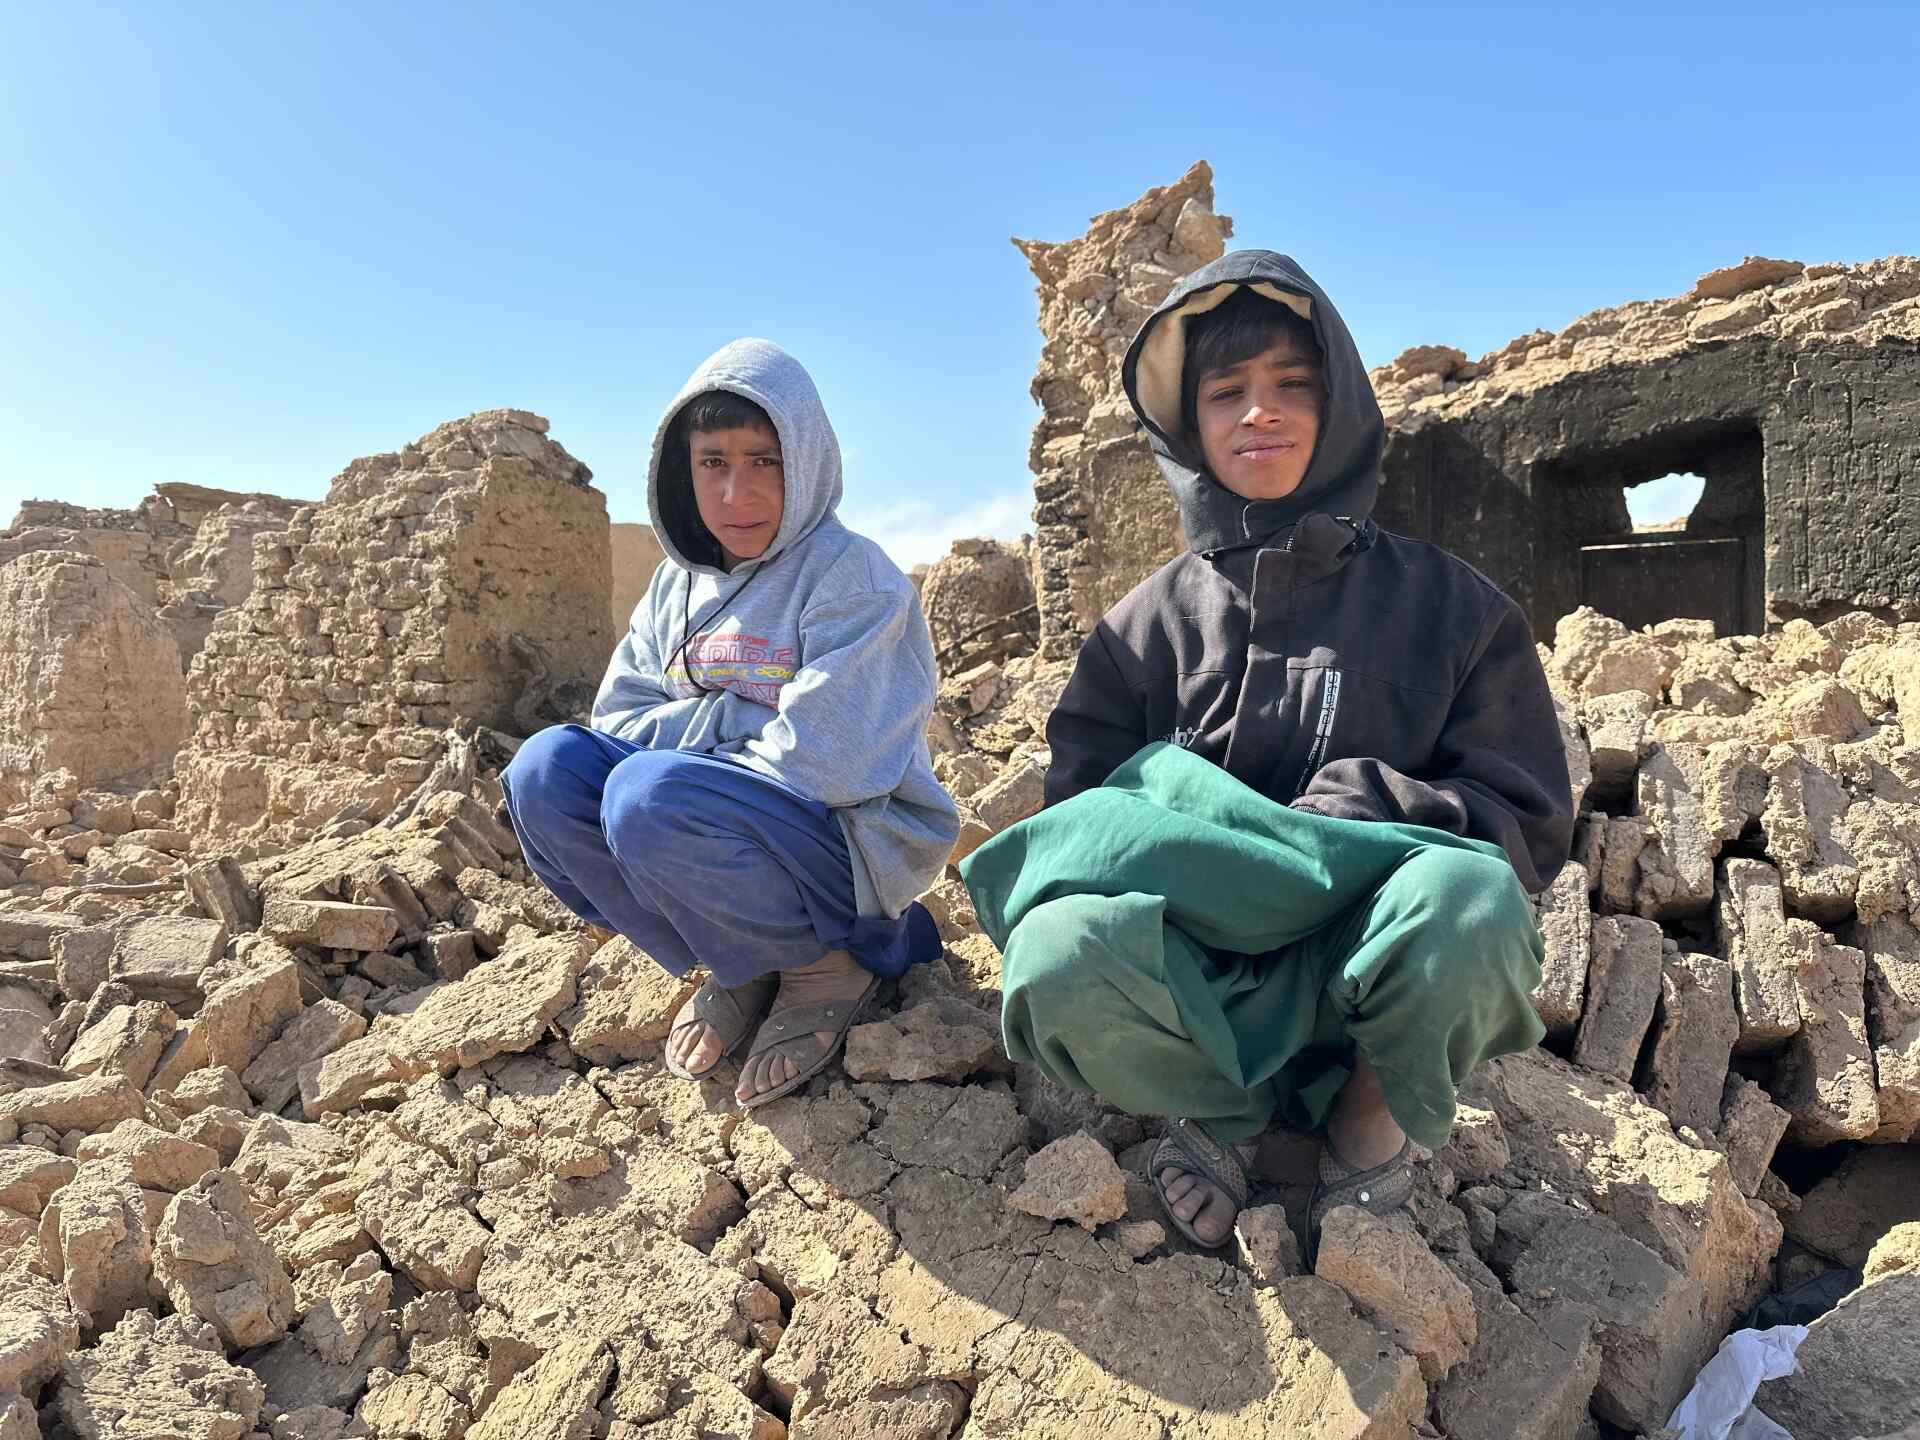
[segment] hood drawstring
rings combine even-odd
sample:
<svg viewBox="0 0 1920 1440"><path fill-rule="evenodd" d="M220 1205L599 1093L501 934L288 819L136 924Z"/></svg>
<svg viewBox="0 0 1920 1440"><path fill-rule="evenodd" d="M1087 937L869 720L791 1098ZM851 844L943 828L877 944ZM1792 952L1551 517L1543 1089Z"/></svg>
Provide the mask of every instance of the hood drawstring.
<svg viewBox="0 0 1920 1440"><path fill-rule="evenodd" d="M707 622L696 627L692 622L691 601L693 573L686 571L686 594L682 609L686 617L683 637L662 669L662 679L670 679L674 663L682 658L693 641L703 637ZM718 599L707 621L714 621L746 591L758 576L778 560L777 556L756 567L730 596L723 596ZM694 675L690 661L685 668L686 679L700 694L717 693L714 687L704 686Z"/></svg>

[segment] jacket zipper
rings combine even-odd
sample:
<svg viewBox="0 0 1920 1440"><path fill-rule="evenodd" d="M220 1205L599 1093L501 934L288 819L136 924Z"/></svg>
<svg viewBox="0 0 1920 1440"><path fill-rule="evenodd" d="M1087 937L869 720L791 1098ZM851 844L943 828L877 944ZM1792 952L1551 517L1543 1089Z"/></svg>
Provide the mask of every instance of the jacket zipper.
<svg viewBox="0 0 1920 1440"><path fill-rule="evenodd" d="M1295 787L1295 796L1302 794L1323 762L1331 734L1336 722L1342 678L1342 671L1330 668L1323 672L1321 703L1315 735L1305 764Z"/></svg>

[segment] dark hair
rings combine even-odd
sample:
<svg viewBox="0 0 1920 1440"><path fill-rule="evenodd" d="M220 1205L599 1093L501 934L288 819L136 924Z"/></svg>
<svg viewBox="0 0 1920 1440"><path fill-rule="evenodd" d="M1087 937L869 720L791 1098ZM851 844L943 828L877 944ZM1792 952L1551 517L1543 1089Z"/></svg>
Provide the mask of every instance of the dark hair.
<svg viewBox="0 0 1920 1440"><path fill-rule="evenodd" d="M698 394L684 406L681 413L685 420L686 434L698 431L707 432L739 428L775 428L766 411L755 402L729 391L713 390Z"/></svg>
<svg viewBox="0 0 1920 1440"><path fill-rule="evenodd" d="M693 489L690 448L693 433L757 427L778 431L765 410L758 404L730 391L703 391L684 404L675 415L662 448L658 494L661 527L689 561L715 567L723 565L722 547L700 519Z"/></svg>
<svg viewBox="0 0 1920 1440"><path fill-rule="evenodd" d="M1197 430L1197 393L1202 376L1230 368L1289 340L1319 364L1324 354L1312 323L1286 306L1241 285L1227 299L1210 310L1186 322L1181 377L1182 426L1190 436Z"/></svg>

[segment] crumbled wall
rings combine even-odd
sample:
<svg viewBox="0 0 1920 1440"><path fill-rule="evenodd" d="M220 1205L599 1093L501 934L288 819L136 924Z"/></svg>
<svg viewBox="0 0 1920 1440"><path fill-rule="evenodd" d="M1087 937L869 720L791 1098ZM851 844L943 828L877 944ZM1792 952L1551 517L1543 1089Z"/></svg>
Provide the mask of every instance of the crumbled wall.
<svg viewBox="0 0 1920 1440"><path fill-rule="evenodd" d="M1233 223L1213 212L1212 171L1200 161L1174 184L1150 190L1135 203L1095 217L1085 235L1063 243L1016 240L1038 279L1039 321L1045 344L1030 392L1044 411L1032 438L1029 461L1035 478L1036 574L1043 655L1070 656L1084 631L1140 579L1176 554L1183 542L1176 510L1120 387L1120 363L1133 334L1182 276L1220 256Z"/></svg>
<svg viewBox="0 0 1920 1440"><path fill-rule="evenodd" d="M443 425L401 451L354 460L334 481L325 504L297 511L287 529L256 537L251 595L217 622L189 675L194 735L181 763L183 824L259 842L308 830L342 813L383 811L429 772L445 727L459 717L510 730L527 685L597 680L612 649L609 542L605 506L587 468L546 436L547 421L523 411L494 410ZM535 676L525 652L537 649L547 673Z"/></svg>
<svg viewBox="0 0 1920 1440"><path fill-rule="evenodd" d="M170 638L140 598L116 579L104 560L80 552L49 550L25 554L0 567L0 795L24 793L35 777L64 768L82 785L145 779L168 771L186 728L185 685Z"/></svg>

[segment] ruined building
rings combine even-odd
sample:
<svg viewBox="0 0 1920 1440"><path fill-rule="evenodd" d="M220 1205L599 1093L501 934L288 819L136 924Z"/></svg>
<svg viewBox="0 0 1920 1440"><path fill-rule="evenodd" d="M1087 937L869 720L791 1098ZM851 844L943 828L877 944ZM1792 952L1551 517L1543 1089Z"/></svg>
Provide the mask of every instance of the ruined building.
<svg viewBox="0 0 1920 1440"><path fill-rule="evenodd" d="M25 501L10 527L0 533L0 566L26 553L56 550L89 554L101 562L114 580L127 587L171 635L179 651L182 671L198 650L214 620L223 610L244 601L251 583L251 536L283 525L301 503L268 494L230 491L180 482L161 483L134 509L89 508L58 501Z"/></svg>
<svg viewBox="0 0 1920 1440"><path fill-rule="evenodd" d="M1705 275L1687 295L1591 312L1556 334L1536 331L1471 364L1459 350L1420 346L1373 374L1391 429L1378 517L1385 527L1437 542L1480 567L1524 604L1543 639L1559 617L1583 603L1637 626L1679 616L1714 620L1721 635L1758 632L1770 617L1824 620L1855 607L1909 614L1920 606L1920 445L1910 418L1920 399L1920 259L1893 257L1855 266L1753 260ZM1679 532L1634 535L1622 489L1672 473L1701 475L1705 492Z"/></svg>
<svg viewBox="0 0 1920 1440"><path fill-rule="evenodd" d="M286 528L257 537L249 600L216 625L188 678L195 730L179 761L182 825L262 843L355 812L374 819L427 775L450 723L459 717L524 735L545 721L530 712L543 698L564 690L560 716L584 707L613 647L608 526L603 495L589 484L591 472L546 435L547 421L527 412L495 409L443 425L401 451L354 460L333 482L325 504L296 511Z"/></svg>
<svg viewBox="0 0 1920 1440"><path fill-rule="evenodd" d="M1721 635L1759 632L1771 618L1823 619L1860 607L1903 618L1920 611L1920 439L1906 419L1920 400L1920 260L1895 257L1855 266L1753 260L1704 276L1688 295L1592 312L1555 334L1536 330L1474 363L1452 347L1418 346L1372 374L1390 432L1376 517L1388 529L1437 542L1481 568L1525 606L1541 639L1581 603L1639 626L1674 617L1711 619ZM1094 619L1181 547L1176 513L1120 388L1119 364L1131 335L1178 278L1221 254L1232 223L1212 213L1211 171L1200 163L1174 184L1094 219L1085 235L1061 244L1019 242L1037 275L1044 350L1031 390L1044 411L1031 443L1042 654L1069 656ZM1635 533L1623 490L1676 472L1704 476L1704 494L1681 528Z"/></svg>

